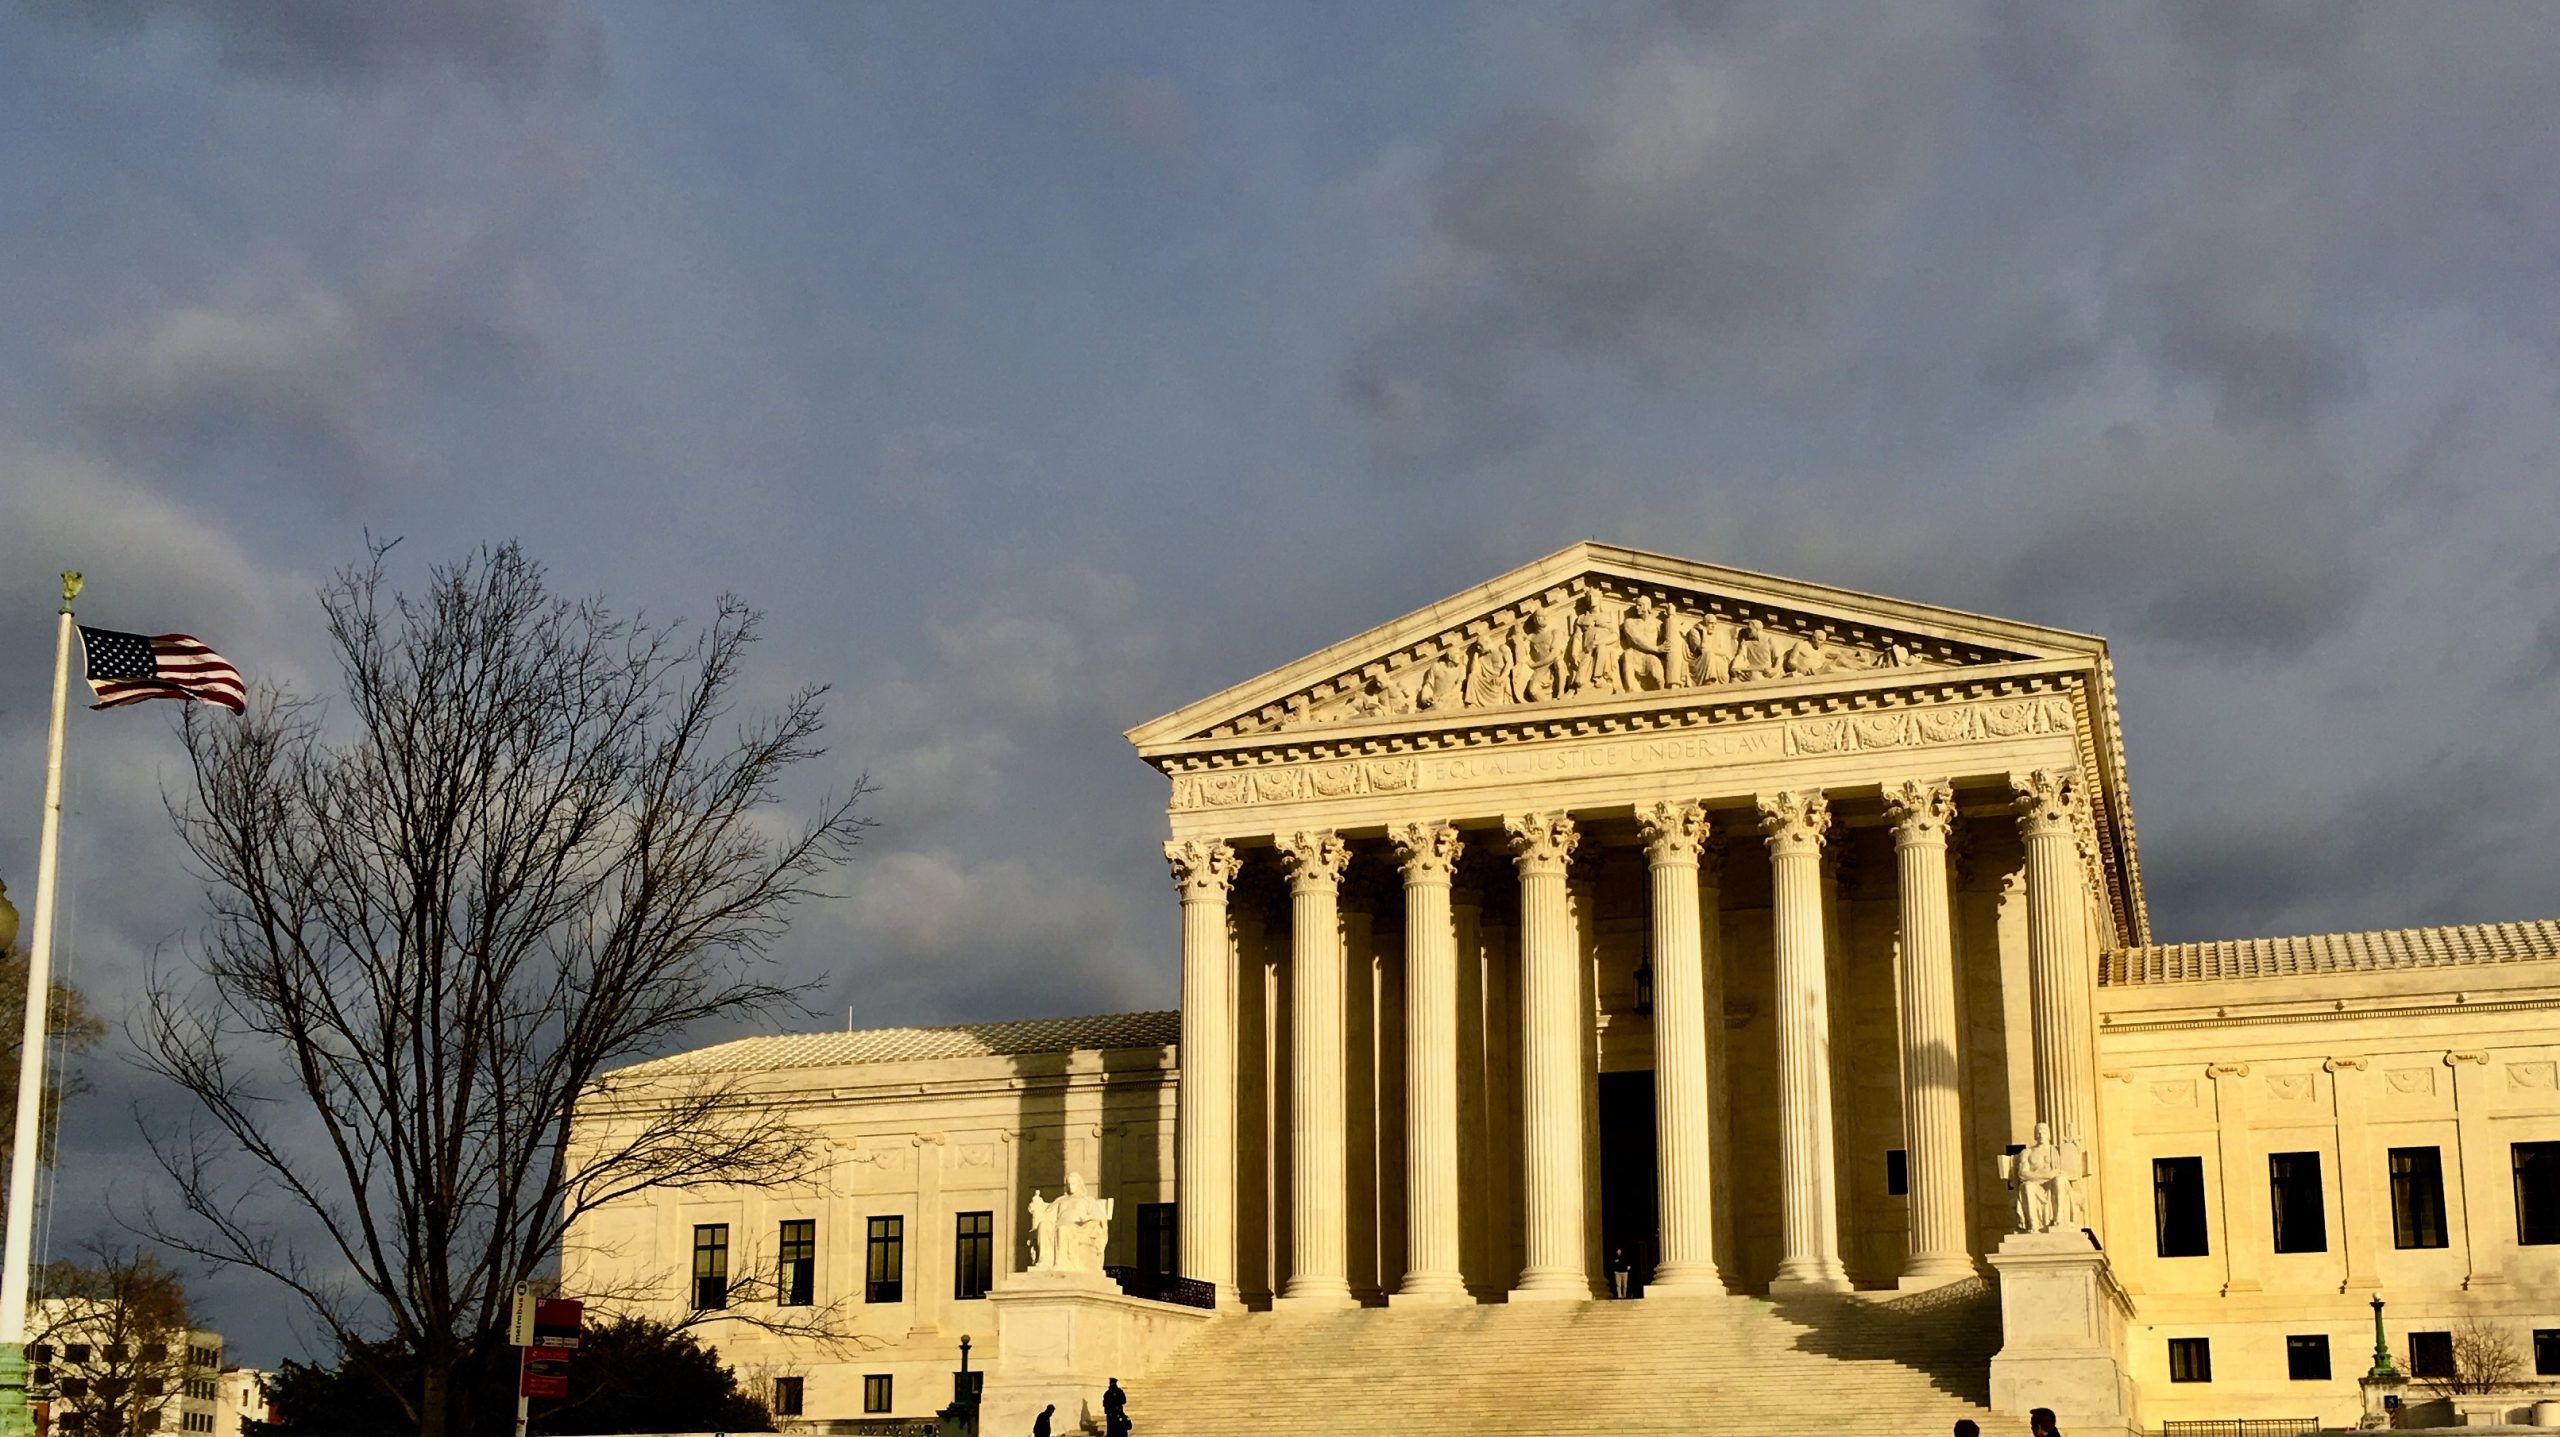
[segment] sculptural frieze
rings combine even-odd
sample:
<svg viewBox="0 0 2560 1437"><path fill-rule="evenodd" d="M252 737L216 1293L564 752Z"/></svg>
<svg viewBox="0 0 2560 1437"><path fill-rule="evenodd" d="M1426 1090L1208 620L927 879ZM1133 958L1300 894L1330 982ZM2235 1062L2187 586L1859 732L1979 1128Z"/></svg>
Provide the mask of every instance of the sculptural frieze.
<svg viewBox="0 0 2560 1437"><path fill-rule="evenodd" d="M1813 617L1756 610L1695 596L1598 583L1585 579L1444 632L1401 652L1303 690L1215 731L1220 736L1321 727L1389 717L1440 716L1610 695L1634 696L1891 668L1948 665L1968 660L1950 648L1903 634L1844 633Z"/></svg>

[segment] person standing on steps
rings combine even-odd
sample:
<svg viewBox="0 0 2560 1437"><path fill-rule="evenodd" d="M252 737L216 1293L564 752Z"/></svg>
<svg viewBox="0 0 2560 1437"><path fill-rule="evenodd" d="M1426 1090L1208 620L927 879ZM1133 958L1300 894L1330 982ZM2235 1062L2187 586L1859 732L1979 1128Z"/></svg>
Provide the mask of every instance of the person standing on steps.
<svg viewBox="0 0 2560 1437"><path fill-rule="evenodd" d="M1106 1437L1129 1437L1132 1426L1126 1414L1127 1397L1114 1378L1107 1379L1107 1387L1102 1399L1106 1428Z"/></svg>
<svg viewBox="0 0 2560 1437"><path fill-rule="evenodd" d="M1032 1437L1052 1437L1052 1421L1055 1408L1055 1403L1044 1407L1035 1419L1032 1431Z"/></svg>
<svg viewBox="0 0 2560 1437"><path fill-rule="evenodd" d="M1628 1297L1632 1268L1631 1263L1623 1247L1612 1247L1609 1264L1612 1287L1616 1299L1623 1300Z"/></svg>

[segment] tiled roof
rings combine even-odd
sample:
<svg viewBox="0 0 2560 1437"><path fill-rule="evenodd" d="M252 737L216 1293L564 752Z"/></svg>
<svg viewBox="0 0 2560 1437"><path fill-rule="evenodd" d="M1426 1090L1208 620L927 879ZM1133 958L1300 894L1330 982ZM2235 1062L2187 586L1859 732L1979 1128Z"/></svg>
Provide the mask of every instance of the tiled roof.
<svg viewBox="0 0 2560 1437"><path fill-rule="evenodd" d="M665 1075L722 1072L748 1072L861 1064L1170 1046L1179 1038L1179 1013L1168 1010L957 1025L750 1037L661 1058L620 1070L622 1075Z"/></svg>
<svg viewBox="0 0 2560 1437"><path fill-rule="evenodd" d="M2138 947L2109 952L2102 968L2103 980L2111 986L2186 981L2206 981L2560 960L2560 921L2452 926Z"/></svg>

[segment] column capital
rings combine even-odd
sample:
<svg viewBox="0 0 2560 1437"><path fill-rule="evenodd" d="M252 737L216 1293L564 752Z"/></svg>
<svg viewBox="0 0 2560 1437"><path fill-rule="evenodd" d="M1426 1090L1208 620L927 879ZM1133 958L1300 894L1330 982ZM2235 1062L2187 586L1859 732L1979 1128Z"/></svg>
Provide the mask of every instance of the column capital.
<svg viewBox="0 0 2560 1437"><path fill-rule="evenodd" d="M1820 852L1831 822L1827 798L1820 790L1793 790L1756 795L1756 802L1768 848L1774 854Z"/></svg>
<svg viewBox="0 0 2560 1437"><path fill-rule="evenodd" d="M2085 818L2086 800L2078 773L2068 770L2040 769L2010 774L2009 780L2015 796L2014 808L2019 816L2022 834L2029 837L2072 835Z"/></svg>
<svg viewBox="0 0 2560 1437"><path fill-rule="evenodd" d="M1348 846L1333 830L1302 831L1276 836L1275 841L1293 893L1313 890L1338 891L1351 852Z"/></svg>
<svg viewBox="0 0 2560 1437"><path fill-rule="evenodd" d="M1650 863L1656 866L1673 865L1696 866L1712 832L1704 805L1694 800L1661 800L1637 806L1636 817L1640 836Z"/></svg>
<svg viewBox="0 0 2560 1437"><path fill-rule="evenodd" d="M1237 855L1231 846L1215 840L1189 839L1165 842L1163 852L1171 867L1173 882L1186 901L1214 896L1225 897L1237 872Z"/></svg>
<svg viewBox="0 0 2560 1437"><path fill-rule="evenodd" d="M1884 784L1883 801L1897 847L1917 845L1943 846L1956 813L1953 785L1945 779L1906 778Z"/></svg>
<svg viewBox="0 0 2560 1437"><path fill-rule="evenodd" d="M1388 836L1399 860L1399 867L1409 885L1418 882L1447 884L1451 882L1454 869L1465 848L1457 829L1446 821L1409 821L1389 826Z"/></svg>
<svg viewBox="0 0 2560 1437"><path fill-rule="evenodd" d="M1503 820L1518 871L1524 875L1536 873L1563 873L1575 849L1578 839L1576 827L1568 814L1560 810L1507 815Z"/></svg>

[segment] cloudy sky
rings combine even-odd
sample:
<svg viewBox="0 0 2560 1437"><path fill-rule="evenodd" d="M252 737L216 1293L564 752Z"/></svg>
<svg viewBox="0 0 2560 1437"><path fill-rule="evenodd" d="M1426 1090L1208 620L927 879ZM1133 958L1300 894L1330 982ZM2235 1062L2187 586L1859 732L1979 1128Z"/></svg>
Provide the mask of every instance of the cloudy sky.
<svg viewBox="0 0 2560 1437"><path fill-rule="evenodd" d="M2535 5L1267 5L576 5L567 1L33 0L0 14L0 594L0 879L32 890L54 570L85 569L89 623L200 632L258 677L325 688L314 584L381 533L411 566L517 537L572 591L693 616L733 589L772 614L756 684L831 683L834 749L799 799L867 770L880 827L834 900L803 912L784 959L819 987L810 1024L945 1021L1173 1004L1176 909L1158 856L1163 788L1117 738L1124 727L1585 536L2107 634L2115 641L2152 913L2167 940L2560 914L2560 523L2552 437L2560 360L2560 9ZM202 912L159 810L176 748L155 707L74 717L67 956L73 979L117 1012ZM72 1121L53 1222L57 1248L153 1192L132 1111L167 1096L108 1055ZM297 1350L267 1290L221 1279L205 1304L250 1362Z"/></svg>

